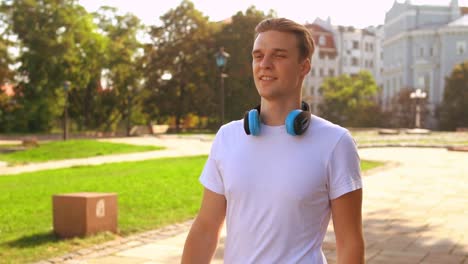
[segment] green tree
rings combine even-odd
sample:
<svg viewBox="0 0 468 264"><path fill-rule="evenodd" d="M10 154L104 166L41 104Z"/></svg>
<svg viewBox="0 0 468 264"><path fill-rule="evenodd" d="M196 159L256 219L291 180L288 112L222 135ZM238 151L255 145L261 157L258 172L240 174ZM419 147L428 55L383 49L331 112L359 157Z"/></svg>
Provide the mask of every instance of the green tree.
<svg viewBox="0 0 468 264"><path fill-rule="evenodd" d="M0 22L0 86L7 82L12 80L13 75L13 71L10 68L12 61L11 57L7 49L11 46L11 42L5 37L9 34L5 31L7 31L6 26L2 27L1 19Z"/></svg>
<svg viewBox="0 0 468 264"><path fill-rule="evenodd" d="M121 120L129 120L131 111L128 111L137 105L138 91L142 77L141 67L142 45L137 38L137 34L143 30L143 26L138 18L131 14L119 15L116 8L104 6L100 8L97 12L93 14L94 20L97 24L105 49L94 50L93 54L96 63L92 65L93 78L83 91L76 91L72 94L76 102L74 109L71 114L75 119L79 120L83 127L90 129L95 129L109 131L114 131ZM100 82L105 79L105 83Z"/></svg>
<svg viewBox="0 0 468 264"><path fill-rule="evenodd" d="M213 95L211 91L213 86L213 75L208 72L215 67L210 65L214 64L213 36L215 28L202 13L196 10L192 2L184 0L180 5L161 16L162 25L152 27L150 33L154 45L146 47L145 64L146 86L145 110L153 119L164 120L171 116L175 116L177 132L180 130L182 118L190 113L203 114L208 109ZM169 81L161 78L166 73L170 73L172 77Z"/></svg>
<svg viewBox="0 0 468 264"><path fill-rule="evenodd" d="M253 6L248 8L245 12L239 12L233 16L230 22L223 24L222 30L217 35L217 47L223 46L227 52L231 55L226 71L229 77L225 79L225 94L226 96L225 105L226 120L234 120L242 118L245 112L259 104L260 98L255 88L252 71L252 57L251 53L255 35L255 26L261 21L267 18L275 16L274 12L270 11L267 15L263 12L258 10ZM216 87L220 87L219 78L216 83ZM219 100L214 101L219 103Z"/></svg>
<svg viewBox="0 0 468 264"><path fill-rule="evenodd" d="M379 125L380 115L380 111L376 99L379 89L370 73L366 71L360 71L356 76L343 75L333 78L327 78L320 89L323 99L319 107L323 117L331 121L344 126L363 127L375 126Z"/></svg>
<svg viewBox="0 0 468 264"><path fill-rule="evenodd" d="M450 76L446 78L446 83L444 93L443 100L439 108L439 117L440 127L445 130L454 130L458 127L468 127L468 60L454 67Z"/></svg>
<svg viewBox="0 0 468 264"><path fill-rule="evenodd" d="M65 99L64 85L65 81L70 81L73 89L81 90L91 82L94 74L90 67L93 63L94 56L88 52L100 46L102 41L89 14L73 0L54 1L50 0L4 0L2 6L12 33L18 38L19 57L17 61L20 65L18 71L20 80L16 88L16 99L20 106L15 115L22 118L16 118L16 129L20 131L34 132L41 131L48 131L54 126L54 122L62 116Z"/></svg>

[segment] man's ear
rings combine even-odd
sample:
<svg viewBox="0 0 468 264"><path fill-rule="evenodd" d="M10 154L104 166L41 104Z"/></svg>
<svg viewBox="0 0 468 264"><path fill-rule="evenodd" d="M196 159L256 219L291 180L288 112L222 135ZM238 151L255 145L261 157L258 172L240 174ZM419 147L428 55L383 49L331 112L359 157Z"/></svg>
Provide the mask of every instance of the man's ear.
<svg viewBox="0 0 468 264"><path fill-rule="evenodd" d="M301 64L302 64L301 67L301 75L304 77L308 74L311 69L311 62L309 58L305 59Z"/></svg>

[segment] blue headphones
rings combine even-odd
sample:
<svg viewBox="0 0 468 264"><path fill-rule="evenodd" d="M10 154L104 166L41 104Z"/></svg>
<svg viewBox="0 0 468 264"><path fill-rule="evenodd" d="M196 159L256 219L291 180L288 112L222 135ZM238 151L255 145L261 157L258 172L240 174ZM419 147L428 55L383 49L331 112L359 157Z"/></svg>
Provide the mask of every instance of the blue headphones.
<svg viewBox="0 0 468 264"><path fill-rule="evenodd" d="M308 104L303 101L302 104L302 110L296 109L290 112L287 116L285 122L287 133L294 136L302 135L308 128L310 123L311 117L310 108ZM244 116L244 129L246 134L256 136L260 135L260 123L261 125L260 116L260 104L257 107L251 110L246 112Z"/></svg>

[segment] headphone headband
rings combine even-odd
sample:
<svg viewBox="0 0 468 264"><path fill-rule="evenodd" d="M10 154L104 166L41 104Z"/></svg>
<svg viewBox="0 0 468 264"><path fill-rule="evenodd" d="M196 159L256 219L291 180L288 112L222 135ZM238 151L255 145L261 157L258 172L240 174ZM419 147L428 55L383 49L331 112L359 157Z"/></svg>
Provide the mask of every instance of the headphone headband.
<svg viewBox="0 0 468 264"><path fill-rule="evenodd" d="M302 135L307 129L310 123L311 116L310 113L310 106L306 102L302 101L301 104L301 109L303 110L296 109L290 112L287 117L285 121L286 129L288 133L294 136L298 135ZM260 134L260 123L261 125L260 117L261 105L257 105L254 109L246 112L244 116L244 130L247 135L252 135L256 136Z"/></svg>

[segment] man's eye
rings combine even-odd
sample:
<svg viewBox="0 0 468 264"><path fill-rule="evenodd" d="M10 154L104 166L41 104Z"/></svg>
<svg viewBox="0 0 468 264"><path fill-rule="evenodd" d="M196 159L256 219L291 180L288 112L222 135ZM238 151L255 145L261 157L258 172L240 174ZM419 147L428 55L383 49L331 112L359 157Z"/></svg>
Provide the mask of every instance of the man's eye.
<svg viewBox="0 0 468 264"><path fill-rule="evenodd" d="M283 58L287 57L286 56L281 54L277 54L279 55L276 55L276 57Z"/></svg>

